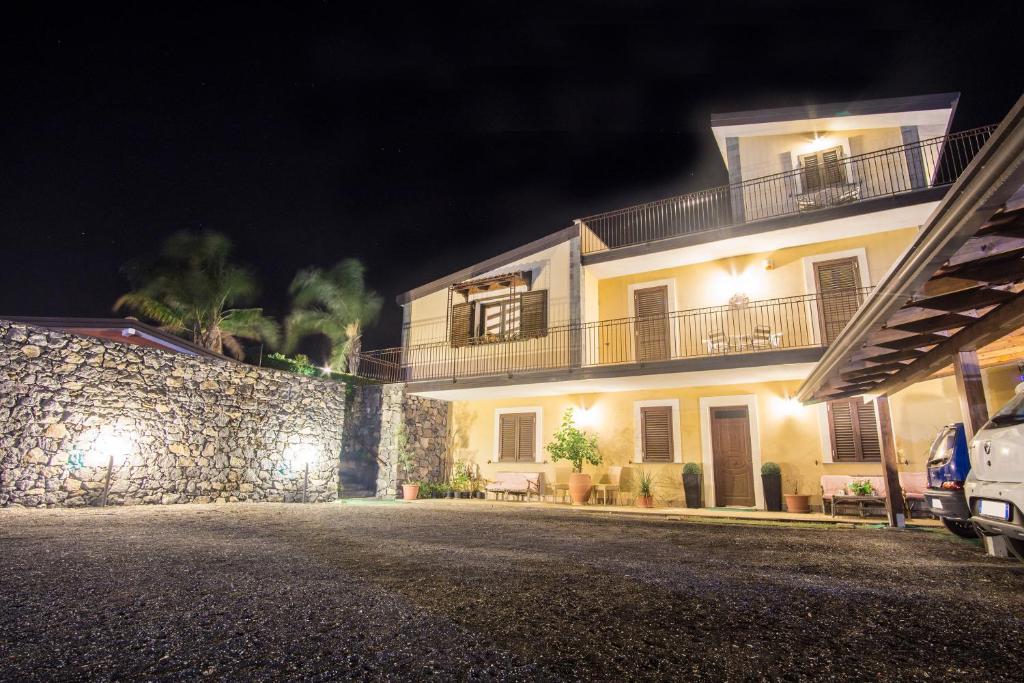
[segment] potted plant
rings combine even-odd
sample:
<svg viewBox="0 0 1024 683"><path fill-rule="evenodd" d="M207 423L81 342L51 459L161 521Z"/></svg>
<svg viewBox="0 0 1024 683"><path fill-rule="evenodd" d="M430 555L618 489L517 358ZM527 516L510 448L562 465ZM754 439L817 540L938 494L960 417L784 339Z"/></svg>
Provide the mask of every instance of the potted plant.
<svg viewBox="0 0 1024 683"><path fill-rule="evenodd" d="M598 450L596 437L588 434L577 428L573 421L573 409L569 408L564 412L561 425L546 448L554 461L567 460L572 463L573 470L569 480L569 492L573 504L587 503L592 489L591 475L582 473L583 464L600 465L602 458Z"/></svg>
<svg viewBox="0 0 1024 683"><path fill-rule="evenodd" d="M408 446L408 440L405 425L400 425L395 434L395 450L398 469L402 475L400 492L403 499L410 500L415 499L418 495L420 482L413 480L410 476L415 467L415 458Z"/></svg>
<svg viewBox="0 0 1024 683"><path fill-rule="evenodd" d="M799 482L794 480L793 489L793 494L784 494L786 507L787 512L806 513L810 512L809 501L809 495L798 494Z"/></svg>
<svg viewBox="0 0 1024 683"><path fill-rule="evenodd" d="M636 502L639 507L650 508L654 508L654 498L653 494L654 486L654 474L639 468L637 478L638 487L637 488L638 494Z"/></svg>
<svg viewBox="0 0 1024 683"><path fill-rule="evenodd" d="M692 461L684 465L683 470L683 480L686 505L689 508L700 508L702 500L701 465Z"/></svg>
<svg viewBox="0 0 1024 683"><path fill-rule="evenodd" d="M857 496L866 496L873 495L873 486L869 480L860 480L858 481L851 481L847 487L851 494Z"/></svg>
<svg viewBox="0 0 1024 683"><path fill-rule="evenodd" d="M455 497L462 499L471 497L469 492L471 480L470 468L467 462L457 461L454 466L451 478L451 484L452 488L456 493Z"/></svg>
<svg viewBox="0 0 1024 683"><path fill-rule="evenodd" d="M766 510L771 511L782 511L782 498L781 469L778 464L771 462L764 462L761 467L761 472Z"/></svg>

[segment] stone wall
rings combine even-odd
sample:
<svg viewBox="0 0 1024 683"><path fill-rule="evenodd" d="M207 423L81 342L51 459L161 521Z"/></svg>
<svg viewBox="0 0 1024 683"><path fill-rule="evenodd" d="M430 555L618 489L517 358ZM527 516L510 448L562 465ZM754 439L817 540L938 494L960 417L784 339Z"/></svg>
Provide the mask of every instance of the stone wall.
<svg viewBox="0 0 1024 683"><path fill-rule="evenodd" d="M407 444L415 463L415 468L408 476L412 479L441 481L446 478L449 465L446 457L449 452L448 431L450 403L409 395L401 383L381 386L366 386L359 389L353 400L343 459L359 459L374 463L376 496L395 496L399 481L407 475L399 471L398 454L398 436L400 429L404 424Z"/></svg>
<svg viewBox="0 0 1024 683"><path fill-rule="evenodd" d="M305 459L309 459L307 500L324 501L336 499L345 413L346 385L224 360L208 359L40 329L0 320L0 506L79 506L94 503L104 490L109 454L117 455L109 487L109 504L302 500L306 477Z"/></svg>

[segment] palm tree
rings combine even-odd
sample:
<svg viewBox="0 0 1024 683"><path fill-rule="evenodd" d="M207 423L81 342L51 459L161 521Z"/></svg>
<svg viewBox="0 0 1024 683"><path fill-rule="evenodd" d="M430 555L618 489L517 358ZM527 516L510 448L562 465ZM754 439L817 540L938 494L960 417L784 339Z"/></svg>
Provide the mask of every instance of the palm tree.
<svg viewBox="0 0 1024 683"><path fill-rule="evenodd" d="M227 352L239 359L245 358L239 338L258 340L273 346L279 342L280 330L277 322L263 315L262 308L235 308L252 301L257 295L258 287L254 277L247 269L229 262L231 243L223 234L211 232L198 233L178 232L164 240L157 258L152 264L134 263L125 268L133 289L119 298L113 307L115 311L128 310L157 323L161 328L191 339L194 343L217 353Z"/></svg>
<svg viewBox="0 0 1024 683"><path fill-rule="evenodd" d="M358 369L363 327L372 324L379 314L383 299L376 293L366 289L364 279L365 267L358 259L344 259L329 270L309 268L300 271L291 283L292 310L285 322L286 334L285 347L290 353L302 337L317 334L323 335L330 341L329 366L355 374Z"/></svg>

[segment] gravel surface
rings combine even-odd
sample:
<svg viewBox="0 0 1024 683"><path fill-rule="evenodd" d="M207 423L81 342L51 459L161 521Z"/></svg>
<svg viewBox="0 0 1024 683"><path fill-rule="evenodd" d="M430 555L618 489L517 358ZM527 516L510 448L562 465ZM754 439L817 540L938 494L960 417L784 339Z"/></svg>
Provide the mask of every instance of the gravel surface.
<svg viewBox="0 0 1024 683"><path fill-rule="evenodd" d="M588 514L457 501L382 504L180 506L86 510L0 510L0 680L350 680L671 680L841 679L1019 681L1024 661L1024 568L1015 562L985 558L978 546L942 532L794 527Z"/></svg>

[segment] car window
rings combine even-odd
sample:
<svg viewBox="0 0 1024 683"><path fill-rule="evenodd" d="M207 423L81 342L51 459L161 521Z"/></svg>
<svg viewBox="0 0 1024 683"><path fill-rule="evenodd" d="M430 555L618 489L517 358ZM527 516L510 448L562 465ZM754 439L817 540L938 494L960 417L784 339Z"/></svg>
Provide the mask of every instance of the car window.
<svg viewBox="0 0 1024 683"><path fill-rule="evenodd" d="M1024 392L1017 395L991 418L990 423L996 427L1002 427L1024 423Z"/></svg>
<svg viewBox="0 0 1024 683"><path fill-rule="evenodd" d="M955 428L947 428L939 433L932 445L929 451L929 456L927 464L930 466L937 466L949 461L952 456L955 445L955 438L956 432Z"/></svg>

